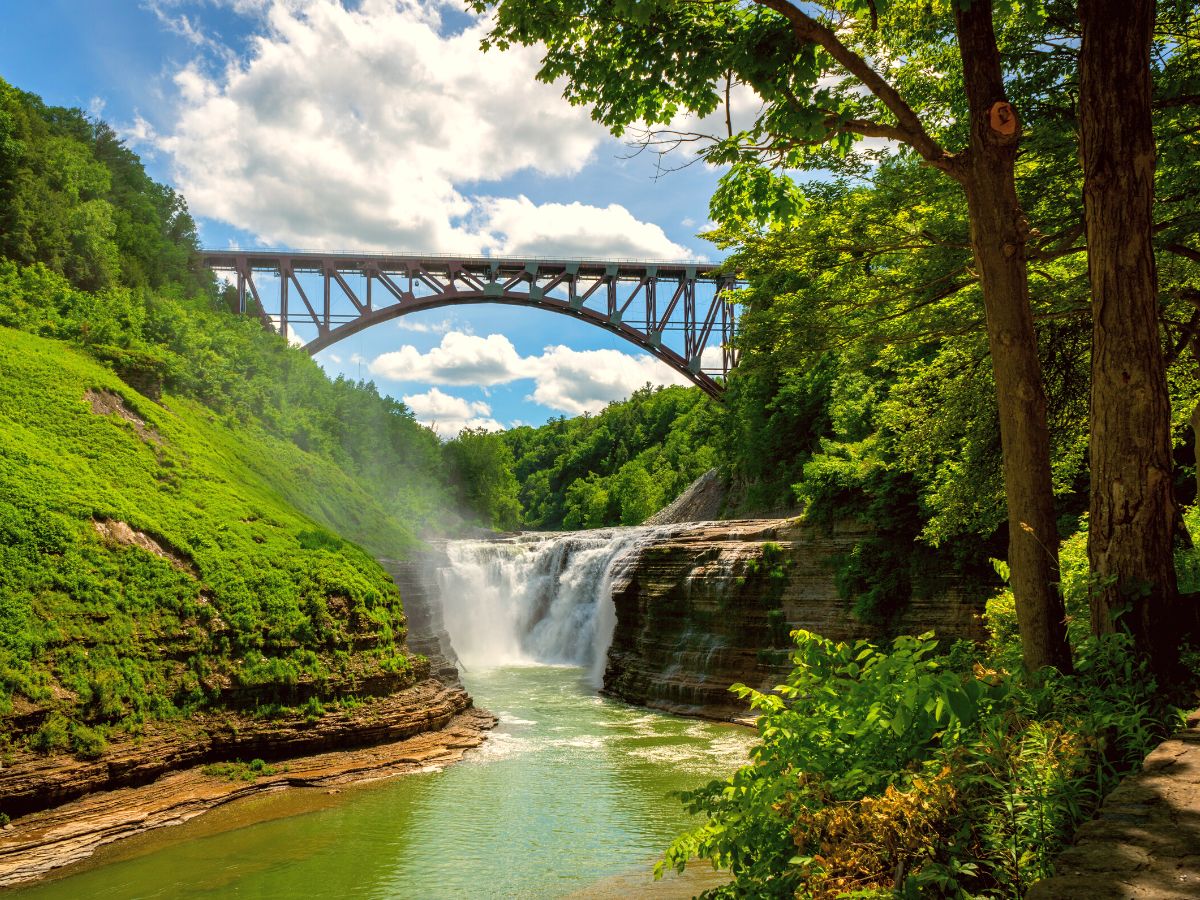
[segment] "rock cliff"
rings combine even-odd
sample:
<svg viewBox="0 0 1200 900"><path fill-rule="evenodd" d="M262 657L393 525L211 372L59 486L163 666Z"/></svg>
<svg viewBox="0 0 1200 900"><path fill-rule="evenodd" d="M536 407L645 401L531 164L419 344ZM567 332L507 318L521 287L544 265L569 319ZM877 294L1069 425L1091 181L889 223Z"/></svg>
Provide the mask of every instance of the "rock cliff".
<svg viewBox="0 0 1200 900"><path fill-rule="evenodd" d="M437 569L448 564L444 549L437 545L432 545L428 549L405 560L379 559L380 563L392 577L401 592L408 626L407 644L411 651L428 657L434 674L448 683L460 684L458 670L461 665L444 624L442 606L438 596Z"/></svg>
<svg viewBox="0 0 1200 900"><path fill-rule="evenodd" d="M851 613L851 603L837 596L831 558L851 550L868 532L846 523L830 532L791 519L695 523L685 525L641 548L619 566L612 583L617 622L604 679L604 693L626 701L683 714L730 720L747 715L747 709L727 688L738 681L765 690L780 682L790 669L790 631L803 628L836 640L885 639L893 633L934 631L946 642L956 638L983 639L982 600L965 597L949 582L931 596L915 597L901 615L887 624L861 622Z"/></svg>
<svg viewBox="0 0 1200 900"><path fill-rule="evenodd" d="M268 718L255 715L253 711L224 710L198 714L184 720L148 723L141 735L115 734L103 754L94 759L83 759L64 753L40 754L25 752L11 754L0 769L0 795L5 813L15 816L60 804L97 791L147 784L170 772L210 762L239 759L281 760L330 750L400 741L422 733L442 730L457 716L471 709L471 699L458 684L447 684L427 674L413 685L385 695L357 698L354 702L326 708L319 717L293 710Z"/></svg>

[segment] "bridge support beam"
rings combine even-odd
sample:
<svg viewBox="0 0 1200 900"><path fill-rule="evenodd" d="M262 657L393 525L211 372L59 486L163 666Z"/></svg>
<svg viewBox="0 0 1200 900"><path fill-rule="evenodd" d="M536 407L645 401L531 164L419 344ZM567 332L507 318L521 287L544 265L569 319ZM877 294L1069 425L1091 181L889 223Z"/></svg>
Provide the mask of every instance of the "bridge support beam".
<svg viewBox="0 0 1200 900"><path fill-rule="evenodd" d="M204 251L203 263L216 271L230 271L236 274L238 312L246 313L251 295L263 323L285 335L316 333L304 346L311 354L378 323L420 311L461 304L488 303L528 306L580 318L643 348L715 396L721 395L723 379L737 363L736 335L737 311L729 293L740 284L735 278L691 264L572 260L410 256L382 254L324 254L283 251ZM254 279L256 272L278 278L278 308L267 310ZM321 279L322 304L314 308L299 276ZM290 298L293 287L305 309L291 309ZM373 292L376 282L385 289L380 298ZM351 282L366 283L359 294Z"/></svg>

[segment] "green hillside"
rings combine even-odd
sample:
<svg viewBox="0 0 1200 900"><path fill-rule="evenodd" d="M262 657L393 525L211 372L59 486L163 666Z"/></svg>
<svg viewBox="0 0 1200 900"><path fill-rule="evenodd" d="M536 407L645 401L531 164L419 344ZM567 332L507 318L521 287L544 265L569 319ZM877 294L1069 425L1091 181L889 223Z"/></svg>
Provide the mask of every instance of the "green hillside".
<svg viewBox="0 0 1200 900"><path fill-rule="evenodd" d="M0 80L0 753L60 749L97 756L111 733L206 708L312 704L358 689L370 678L379 691L403 687L423 668L404 651L405 624L400 595L372 555L403 556L422 532L455 526L439 440L402 403L380 396L373 385L328 378L309 357L252 319L232 314L211 273L199 266L195 226L181 197L153 180L108 126L74 109L54 108Z"/></svg>
<svg viewBox="0 0 1200 900"><path fill-rule="evenodd" d="M250 425L232 427L195 401L165 394L157 404L132 390L111 372L63 343L0 328L0 712L11 720L5 732L10 743L32 730L32 746L47 749L68 743L78 752L96 752L108 727L135 727L148 717L170 717L233 696L254 703L294 700L298 683L320 696L322 683L329 675L406 673L411 667L401 647L405 631L400 597L387 576L364 551L336 536L330 528L371 534L398 547L407 537L364 490L334 464Z"/></svg>

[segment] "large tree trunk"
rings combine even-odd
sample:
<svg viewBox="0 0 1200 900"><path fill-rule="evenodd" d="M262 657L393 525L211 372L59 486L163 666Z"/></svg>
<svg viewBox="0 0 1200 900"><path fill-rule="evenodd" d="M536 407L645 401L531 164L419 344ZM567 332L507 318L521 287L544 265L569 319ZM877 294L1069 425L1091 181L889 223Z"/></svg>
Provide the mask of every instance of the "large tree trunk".
<svg viewBox="0 0 1200 900"><path fill-rule="evenodd" d="M1091 572L1109 582L1092 595L1092 628L1098 635L1127 627L1157 673L1170 676L1176 668L1181 621L1176 618L1178 601L1173 556L1174 503L1172 498L1170 408L1159 334L1156 267L1152 243L1155 149L1151 115L1150 54L1155 12L1154 0L1081 0L1080 121L1089 271L1093 320L1090 454L1091 504L1088 550Z"/></svg>
<svg viewBox="0 0 1200 900"><path fill-rule="evenodd" d="M1032 673L1047 665L1069 672L1072 660L1066 637L1064 604L1059 590L1058 537L1054 509L1045 395L1029 298L1025 246L1028 226L1016 195L1014 169L1020 130L1015 113L1006 101L989 0L973 0L967 9L957 8L956 21L971 117L971 144L956 174L967 194L974 257L982 287L999 410L1005 487L1008 501L1009 562L1025 665Z"/></svg>
<svg viewBox="0 0 1200 900"><path fill-rule="evenodd" d="M1190 424L1193 434L1193 454L1196 462L1195 466L1194 477L1196 484L1196 502L1200 502L1200 402L1196 402L1190 415ZM1196 353L1197 359L1200 360L1200 353Z"/></svg>

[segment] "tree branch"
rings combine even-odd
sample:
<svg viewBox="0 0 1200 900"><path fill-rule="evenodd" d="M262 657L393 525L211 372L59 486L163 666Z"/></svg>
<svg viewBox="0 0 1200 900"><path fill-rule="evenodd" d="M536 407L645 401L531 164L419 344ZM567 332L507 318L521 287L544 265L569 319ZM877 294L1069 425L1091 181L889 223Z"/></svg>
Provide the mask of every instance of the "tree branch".
<svg viewBox="0 0 1200 900"><path fill-rule="evenodd" d="M1166 251L1194 262L1200 263L1200 252L1183 244L1175 243L1166 245L1163 249Z"/></svg>
<svg viewBox="0 0 1200 900"><path fill-rule="evenodd" d="M1152 108L1157 109L1162 109L1175 107L1200 105L1200 95L1195 94L1185 95L1187 94L1170 97L1164 97L1152 101Z"/></svg>
<svg viewBox="0 0 1200 900"><path fill-rule="evenodd" d="M850 49L828 28L787 0L753 0L781 15L790 23L797 38L803 42L817 44L822 48L878 98L897 120L898 126L888 135L871 134L867 136L885 136L902 141L915 149L929 165L948 171L953 167L953 156L943 149L926 131L919 118L894 87L872 68L864 58Z"/></svg>

